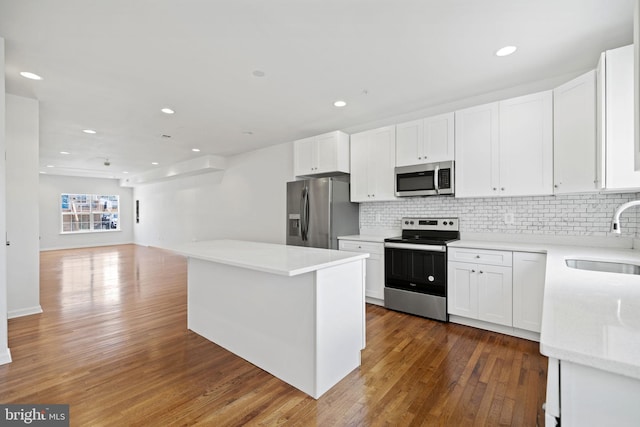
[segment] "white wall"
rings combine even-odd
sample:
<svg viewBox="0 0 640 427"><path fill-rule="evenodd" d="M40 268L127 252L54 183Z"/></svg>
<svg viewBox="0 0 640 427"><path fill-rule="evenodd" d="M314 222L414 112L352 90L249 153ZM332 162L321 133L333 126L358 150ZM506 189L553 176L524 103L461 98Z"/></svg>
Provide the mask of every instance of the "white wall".
<svg viewBox="0 0 640 427"><path fill-rule="evenodd" d="M39 181L40 188L39 195L40 219L40 250L47 250L100 246L133 243L133 215L132 188L119 187L119 181L114 179L88 178L40 174ZM94 233L60 234L61 221L60 214L60 197L61 193L120 195L120 231L114 231Z"/></svg>
<svg viewBox="0 0 640 427"><path fill-rule="evenodd" d="M12 362L8 345L7 310L6 254L6 248L0 237L0 364ZM0 37L0 153L5 152L5 92L4 39ZM6 204L5 181L5 173L6 169L4 156L0 156L0 236L5 235L6 229L6 219L5 212Z"/></svg>
<svg viewBox="0 0 640 427"><path fill-rule="evenodd" d="M9 318L41 312L39 297L39 202L38 198L39 184L39 104L37 100L6 94L6 216L7 240L11 242L7 249L7 301Z"/></svg>
<svg viewBox="0 0 640 427"><path fill-rule="evenodd" d="M293 180L293 143L286 143L230 157L225 171L205 174L138 186L134 191L134 200L140 200L140 223L134 226L135 243L153 246L168 247L173 244L187 241L228 238L277 243L285 243L286 207L286 182Z"/></svg>

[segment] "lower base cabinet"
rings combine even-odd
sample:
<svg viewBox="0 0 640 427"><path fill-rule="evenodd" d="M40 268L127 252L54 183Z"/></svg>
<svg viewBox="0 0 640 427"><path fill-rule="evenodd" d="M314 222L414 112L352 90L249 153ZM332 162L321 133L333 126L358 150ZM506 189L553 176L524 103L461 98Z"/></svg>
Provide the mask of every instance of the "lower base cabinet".
<svg viewBox="0 0 640 427"><path fill-rule="evenodd" d="M581 427L586 426L638 426L640 418L640 380L595 368L563 360L549 358L549 365L547 381L547 395L545 407L545 426Z"/></svg>
<svg viewBox="0 0 640 427"><path fill-rule="evenodd" d="M370 242L358 240L351 240L339 239L339 250L363 253L369 253L370 257L366 259L366 266L365 293L367 302L379 305L384 305L384 244L377 242Z"/></svg>
<svg viewBox="0 0 640 427"><path fill-rule="evenodd" d="M454 247L449 249L448 274L448 312L452 321L538 341L541 323L546 258L545 254Z"/></svg>

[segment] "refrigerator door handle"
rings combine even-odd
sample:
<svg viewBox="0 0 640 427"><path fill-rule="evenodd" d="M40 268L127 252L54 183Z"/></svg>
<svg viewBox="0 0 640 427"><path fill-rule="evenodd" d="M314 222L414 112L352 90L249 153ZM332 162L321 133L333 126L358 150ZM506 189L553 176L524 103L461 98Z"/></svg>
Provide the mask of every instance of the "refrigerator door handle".
<svg viewBox="0 0 640 427"><path fill-rule="evenodd" d="M309 200L309 190L306 186L305 188L304 197L304 219L305 217L304 226L304 240L308 242L309 224L310 217Z"/></svg>
<svg viewBox="0 0 640 427"><path fill-rule="evenodd" d="M308 234L308 208L307 210L308 202L308 189L305 185L303 188L300 200L300 212L301 216L300 223L301 237L303 242L307 240Z"/></svg>

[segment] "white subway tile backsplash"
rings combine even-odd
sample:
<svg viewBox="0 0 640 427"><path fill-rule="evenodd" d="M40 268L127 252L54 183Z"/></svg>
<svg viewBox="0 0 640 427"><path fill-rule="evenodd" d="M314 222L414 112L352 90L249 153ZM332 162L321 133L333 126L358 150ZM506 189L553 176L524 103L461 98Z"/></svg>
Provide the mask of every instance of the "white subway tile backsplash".
<svg viewBox="0 0 640 427"><path fill-rule="evenodd" d="M568 195L491 198L468 198L460 199L449 197L407 198L389 202L360 203L360 227L370 229L380 228L401 229L401 218L406 216L427 217L452 216L460 218L460 232L541 234L550 235L605 236L610 234L610 221L616 207L623 203L640 198L640 193L602 193ZM633 208L623 213L621 220L622 235L636 237L640 231L639 226L640 208ZM513 224L505 224L506 213L513 214Z"/></svg>

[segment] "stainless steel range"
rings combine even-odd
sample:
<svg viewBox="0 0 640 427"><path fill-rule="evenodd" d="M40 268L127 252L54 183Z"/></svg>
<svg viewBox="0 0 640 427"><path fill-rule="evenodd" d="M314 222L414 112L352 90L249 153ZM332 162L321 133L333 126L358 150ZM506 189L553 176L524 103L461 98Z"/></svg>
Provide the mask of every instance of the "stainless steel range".
<svg viewBox="0 0 640 427"><path fill-rule="evenodd" d="M402 237L385 239L385 307L399 311L443 321L448 321L447 306L447 244L460 238L458 218L402 218Z"/></svg>

